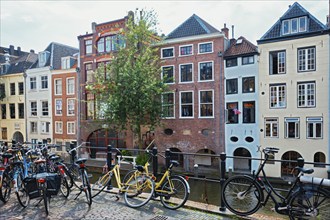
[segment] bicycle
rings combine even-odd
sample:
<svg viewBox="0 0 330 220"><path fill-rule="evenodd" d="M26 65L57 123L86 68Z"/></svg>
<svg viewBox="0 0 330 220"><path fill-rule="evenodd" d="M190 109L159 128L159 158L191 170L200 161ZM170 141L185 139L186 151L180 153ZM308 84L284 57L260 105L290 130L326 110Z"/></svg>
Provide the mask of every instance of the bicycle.
<svg viewBox="0 0 330 220"><path fill-rule="evenodd" d="M143 205L147 204L152 197L155 189L155 183L150 177L146 175L142 175L137 172L132 175L125 181L121 182L120 167L120 163L117 163L107 172L101 176L99 178L93 185L93 192L98 191L97 193L93 194L93 198L100 194L105 188L109 186L113 175L114 175L120 194L124 194L124 198L125 202L129 207L136 208L142 207ZM120 155L121 157L121 153L118 148L114 148ZM144 170L140 170L141 172Z"/></svg>
<svg viewBox="0 0 330 220"><path fill-rule="evenodd" d="M291 220L296 218L301 219L330 219L330 212L329 208L330 202L330 192L323 187L330 186L330 180L321 178L304 176L304 174L312 174L314 170L312 169L304 169L303 166L297 166L295 169L298 173L294 182L284 197L277 191L273 187L269 181L264 170L264 167L271 155L273 155L280 150L277 148L268 147L262 150L266 158L260 163L257 173L252 176L246 175L241 175L233 176L226 180L222 188L222 193L221 195L225 205L230 211L237 215L242 216L250 215L258 211L261 206L265 206L270 198L274 203L276 212L283 215L288 215Z"/></svg>
<svg viewBox="0 0 330 220"><path fill-rule="evenodd" d="M174 160L170 160L170 163L167 168L165 172L160 179L160 180L155 182L155 192L152 198L160 197L160 200L164 207L170 209L175 210L181 207L185 204L188 199L190 192L190 187L186 179L181 176L177 175L172 175L172 168L178 166L179 162ZM139 165L136 167L139 172L143 171L146 175L151 176L156 181L156 177L152 174L148 170L150 158L153 158L154 155L147 148L146 151L150 156L148 161L146 162L144 166ZM137 171L131 170L125 175L124 180L129 177L133 173ZM156 154L161 156L164 158L166 157L160 154Z"/></svg>
<svg viewBox="0 0 330 220"><path fill-rule="evenodd" d="M75 199L77 199L79 195L83 192L85 193L86 199L89 206L91 206L92 202L91 188L88 175L87 173L87 169L85 163L88 160L85 158L80 158L75 161L78 167L79 165L78 171L79 175L82 182L82 185L80 186L76 185L75 181L74 183L80 191L76 196ZM67 152L70 154L73 152L77 152L77 151L84 143L84 142L78 146L74 148Z"/></svg>

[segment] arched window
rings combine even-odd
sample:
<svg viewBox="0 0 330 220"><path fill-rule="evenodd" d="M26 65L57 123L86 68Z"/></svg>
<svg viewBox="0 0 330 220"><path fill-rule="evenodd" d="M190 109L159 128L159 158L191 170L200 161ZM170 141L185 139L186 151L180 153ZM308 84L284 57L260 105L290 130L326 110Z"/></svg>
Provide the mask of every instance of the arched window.
<svg viewBox="0 0 330 220"><path fill-rule="evenodd" d="M325 163L325 154L321 152L318 152L314 154L314 167L325 167L325 165L321 164L317 164L320 163Z"/></svg>

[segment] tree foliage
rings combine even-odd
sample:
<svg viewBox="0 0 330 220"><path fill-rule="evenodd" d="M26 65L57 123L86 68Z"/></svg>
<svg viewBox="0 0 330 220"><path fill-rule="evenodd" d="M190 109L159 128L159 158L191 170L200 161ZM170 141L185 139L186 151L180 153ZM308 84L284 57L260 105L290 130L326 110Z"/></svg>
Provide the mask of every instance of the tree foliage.
<svg viewBox="0 0 330 220"><path fill-rule="evenodd" d="M125 47L121 47L107 67L109 73L109 77L105 77L101 70L97 72L95 83L86 88L95 93L99 103L99 111L108 122L110 124L121 130L125 130L130 129L137 136L140 149L142 146L142 139L141 128L146 126L152 129L160 123L162 110L161 95L167 89L166 85L161 78L160 60L157 47L154 45L161 40L156 34L156 27L157 23L156 14L152 11L140 11L136 10L134 14L130 13L126 26L121 33L125 41Z"/></svg>

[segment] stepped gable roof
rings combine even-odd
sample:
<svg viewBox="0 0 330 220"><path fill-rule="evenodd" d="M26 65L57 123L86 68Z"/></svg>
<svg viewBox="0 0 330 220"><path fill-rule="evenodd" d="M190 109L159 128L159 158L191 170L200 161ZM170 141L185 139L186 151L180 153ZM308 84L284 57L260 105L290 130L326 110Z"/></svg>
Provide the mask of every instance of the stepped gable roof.
<svg viewBox="0 0 330 220"><path fill-rule="evenodd" d="M175 29L167 36L166 36L165 40L179 38L185 37L192 36L207 34L219 32L221 32L215 28L205 21L196 15L194 14L190 17Z"/></svg>
<svg viewBox="0 0 330 220"><path fill-rule="evenodd" d="M79 49L69 46L54 42L53 42L49 44L49 46L43 51L47 51L51 54L50 55L47 60L45 66L52 66L53 69L61 69L61 58L63 57L72 56L77 53L79 53ZM36 62L35 65L32 66L32 68L38 68L38 62Z"/></svg>
<svg viewBox="0 0 330 220"><path fill-rule="evenodd" d="M302 36L307 35L305 34L316 33L322 31L327 30L327 28L325 24L323 24L311 14L297 2L295 2L269 30L262 36L260 40L258 40L258 43L264 41L280 38L286 38ZM281 34L281 25L283 20L300 17L302 17L303 16L307 16L307 31L294 34L290 34L283 36Z"/></svg>
<svg viewBox="0 0 330 220"><path fill-rule="evenodd" d="M247 55L258 54L258 48L252 43L242 36L241 36L236 40L231 39L231 44L229 48L225 51L224 55L224 59L231 57L235 57Z"/></svg>

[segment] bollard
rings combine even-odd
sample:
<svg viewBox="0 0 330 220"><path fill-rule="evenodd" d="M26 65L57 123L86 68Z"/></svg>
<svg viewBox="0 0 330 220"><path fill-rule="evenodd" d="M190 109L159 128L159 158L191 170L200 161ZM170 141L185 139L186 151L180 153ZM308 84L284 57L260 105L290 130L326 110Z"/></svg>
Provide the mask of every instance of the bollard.
<svg viewBox="0 0 330 220"><path fill-rule="evenodd" d="M107 173L112 167L112 147L113 146L109 145L107 147L107 169L108 167ZM107 189L109 190L113 188L111 184L111 177L110 180L108 184Z"/></svg>
<svg viewBox="0 0 330 220"><path fill-rule="evenodd" d="M222 152L220 155L220 192L222 192L222 188L225 181L226 164L226 153ZM227 210L226 209L222 196L221 197L220 206L219 210L223 212Z"/></svg>
<svg viewBox="0 0 330 220"><path fill-rule="evenodd" d="M171 153L170 149L166 149L165 153L165 157L166 167L167 169L170 165L171 155Z"/></svg>
<svg viewBox="0 0 330 220"><path fill-rule="evenodd" d="M154 147L152 150L153 158L152 156L153 174L157 179L158 171L158 157L157 155L158 151L157 147Z"/></svg>

